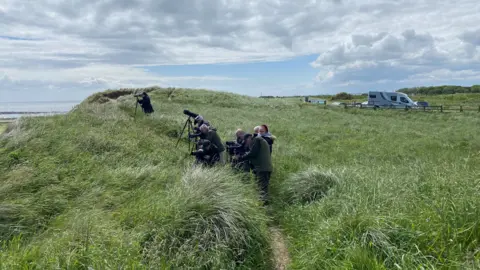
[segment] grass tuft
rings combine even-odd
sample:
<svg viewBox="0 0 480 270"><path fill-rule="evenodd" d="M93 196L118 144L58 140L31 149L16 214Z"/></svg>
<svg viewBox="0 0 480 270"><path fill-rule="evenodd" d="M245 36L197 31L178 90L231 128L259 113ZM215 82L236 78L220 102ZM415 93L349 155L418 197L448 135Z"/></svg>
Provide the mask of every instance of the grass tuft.
<svg viewBox="0 0 480 270"><path fill-rule="evenodd" d="M182 179L168 191L165 198L159 202L168 205L152 205L145 202L138 211L150 223L141 243L145 260L151 266L181 268L185 266L193 266L197 269L231 269L235 268L244 269L254 268L263 269L268 268L270 257L269 238L266 224L268 219L259 207L259 202L254 195L254 188L242 183L239 178L230 171L222 168L205 169L201 168L195 168L186 172ZM160 217L156 211L157 207L164 208L163 213Z"/></svg>
<svg viewBox="0 0 480 270"><path fill-rule="evenodd" d="M280 195L283 202L290 203L309 203L317 200L327 195L329 190L340 182L339 177L330 170L325 170L315 167L310 167L302 171L291 174L282 184L280 188Z"/></svg>

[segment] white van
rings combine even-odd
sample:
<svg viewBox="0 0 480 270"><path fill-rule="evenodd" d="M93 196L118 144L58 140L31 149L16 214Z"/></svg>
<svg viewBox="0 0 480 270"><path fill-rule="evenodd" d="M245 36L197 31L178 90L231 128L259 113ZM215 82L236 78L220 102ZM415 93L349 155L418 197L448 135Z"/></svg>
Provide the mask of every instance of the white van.
<svg viewBox="0 0 480 270"><path fill-rule="evenodd" d="M370 91L368 98L368 105L376 107L386 107L390 106L399 107L416 107L416 104L406 94L399 92L394 92L374 91Z"/></svg>

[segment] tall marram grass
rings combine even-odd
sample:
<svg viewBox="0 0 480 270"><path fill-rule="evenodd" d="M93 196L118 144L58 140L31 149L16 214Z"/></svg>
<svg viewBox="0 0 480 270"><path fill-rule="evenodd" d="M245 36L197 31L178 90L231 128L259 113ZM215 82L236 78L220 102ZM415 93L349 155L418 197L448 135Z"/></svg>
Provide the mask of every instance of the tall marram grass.
<svg viewBox="0 0 480 270"><path fill-rule="evenodd" d="M0 256L0 269L10 269L32 265L31 269L50 269L58 267L65 269L92 267L94 269L120 268L151 269L269 269L271 262L270 241L267 226L268 219L260 209L252 186L244 184L231 171L220 168L214 169L195 168L185 171L180 181L172 183L170 187L162 191L149 189L143 191L141 195L111 214L98 209L84 210L72 210L56 219L49 230L41 234L27 246L23 246L27 240L18 235L8 242L4 242Z"/></svg>
<svg viewBox="0 0 480 270"><path fill-rule="evenodd" d="M198 269L245 269L254 268L267 269L270 263L270 255L268 231L266 226L267 218L260 210L258 201L254 195L255 189L251 186L246 186L231 171L223 169L206 169L196 168L187 172L177 184L170 189L162 200L142 200L137 203L138 208L132 208L132 214L142 217L134 223L141 221L146 225L142 241L144 260L150 264L166 266L178 269L188 266Z"/></svg>

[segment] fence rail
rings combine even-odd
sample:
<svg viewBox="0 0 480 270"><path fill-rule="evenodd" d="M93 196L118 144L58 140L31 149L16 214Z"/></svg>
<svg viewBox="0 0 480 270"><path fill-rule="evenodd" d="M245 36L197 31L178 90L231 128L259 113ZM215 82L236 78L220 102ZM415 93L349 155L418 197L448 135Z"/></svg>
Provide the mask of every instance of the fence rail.
<svg viewBox="0 0 480 270"><path fill-rule="evenodd" d="M348 109L348 108L367 109L380 110L384 109L395 110L418 111L429 111L452 112L465 112L469 111L474 112L480 112L480 106L458 105L451 105L429 106L417 106L413 107L405 106L379 106L359 104L351 104L335 105L325 104L324 107L326 109L329 107L338 107Z"/></svg>

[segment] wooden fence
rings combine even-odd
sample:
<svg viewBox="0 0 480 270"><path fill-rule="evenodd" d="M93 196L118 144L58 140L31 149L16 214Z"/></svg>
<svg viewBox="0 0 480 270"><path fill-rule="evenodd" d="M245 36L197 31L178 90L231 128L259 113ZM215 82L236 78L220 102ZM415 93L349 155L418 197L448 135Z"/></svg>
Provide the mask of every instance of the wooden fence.
<svg viewBox="0 0 480 270"><path fill-rule="evenodd" d="M348 109L348 108L367 109L380 110L385 109L394 110L417 111L428 111L451 112L465 112L469 111L474 112L480 112L480 106L456 105L450 105L444 106L446 105L434 106L420 106L412 107L404 106L406 107L398 106L378 106L359 104L345 104L341 105L324 105L325 110L329 107L338 107Z"/></svg>

